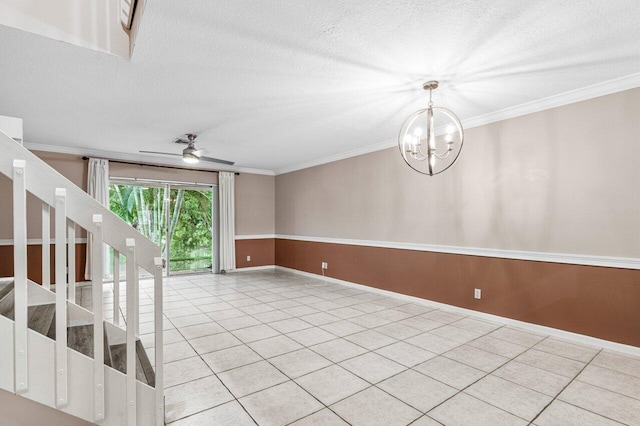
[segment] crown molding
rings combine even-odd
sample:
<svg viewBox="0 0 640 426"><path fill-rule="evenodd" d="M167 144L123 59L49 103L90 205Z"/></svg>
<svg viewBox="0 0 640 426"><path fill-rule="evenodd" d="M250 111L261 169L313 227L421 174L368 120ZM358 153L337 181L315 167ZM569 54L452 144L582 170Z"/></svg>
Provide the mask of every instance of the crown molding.
<svg viewBox="0 0 640 426"><path fill-rule="evenodd" d="M635 88L640 87L640 72L630 75L592 85L507 108L463 120L462 124L464 128L468 129L545 110L599 97ZM295 164L275 171L275 176L357 156L398 146L398 141L394 139L356 149L306 162Z"/></svg>
<svg viewBox="0 0 640 426"><path fill-rule="evenodd" d="M275 171L275 176L320 165L337 161L370 153L386 149L397 146L397 141L393 139L391 140L387 140L373 145L369 145L337 154L289 166Z"/></svg>
<svg viewBox="0 0 640 426"><path fill-rule="evenodd" d="M59 146L46 144L28 143L24 142L24 146L30 150L68 154L102 158L119 161L138 162L151 165L180 167L186 169L192 169L179 159L174 161L155 156L114 152L81 148ZM202 170L238 172L241 173L265 175L273 176L275 173L271 170L252 168L231 166L206 162L199 162L195 168Z"/></svg>
<svg viewBox="0 0 640 426"><path fill-rule="evenodd" d="M635 88L640 87L640 73L635 73L630 75L611 80L540 99L471 118L462 121L464 128L472 128L541 111L587 100Z"/></svg>

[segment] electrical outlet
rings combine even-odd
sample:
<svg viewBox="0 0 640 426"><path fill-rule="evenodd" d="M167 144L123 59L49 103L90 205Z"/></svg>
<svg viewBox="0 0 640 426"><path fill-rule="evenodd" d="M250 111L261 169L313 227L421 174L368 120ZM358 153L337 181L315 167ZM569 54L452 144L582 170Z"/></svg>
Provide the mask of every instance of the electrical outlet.
<svg viewBox="0 0 640 426"><path fill-rule="evenodd" d="M474 289L474 298L477 299L481 299L481 289L476 289L478 288Z"/></svg>
<svg viewBox="0 0 640 426"><path fill-rule="evenodd" d="M247 256L247 261L251 261L251 256Z"/></svg>
<svg viewBox="0 0 640 426"><path fill-rule="evenodd" d="M321 268L326 270L327 268L328 270L328 264L327 262L323 262L322 261Z"/></svg>

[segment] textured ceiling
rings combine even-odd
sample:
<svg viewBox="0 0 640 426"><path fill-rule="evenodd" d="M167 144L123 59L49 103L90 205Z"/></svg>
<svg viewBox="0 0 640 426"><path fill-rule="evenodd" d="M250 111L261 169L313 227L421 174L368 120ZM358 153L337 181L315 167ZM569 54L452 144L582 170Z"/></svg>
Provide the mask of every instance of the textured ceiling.
<svg viewBox="0 0 640 426"><path fill-rule="evenodd" d="M181 151L169 141L185 132L200 132L200 144L212 156L236 161L239 167L278 171L342 153L387 143L395 138L405 116L427 103L420 83L433 78L442 81L433 101L456 111L463 120L640 72L640 4L635 0L537 0L471 0L265 1L149 0L131 61L62 43L7 27L0 27L0 114L24 118L25 143L123 154L139 161L138 150Z"/></svg>

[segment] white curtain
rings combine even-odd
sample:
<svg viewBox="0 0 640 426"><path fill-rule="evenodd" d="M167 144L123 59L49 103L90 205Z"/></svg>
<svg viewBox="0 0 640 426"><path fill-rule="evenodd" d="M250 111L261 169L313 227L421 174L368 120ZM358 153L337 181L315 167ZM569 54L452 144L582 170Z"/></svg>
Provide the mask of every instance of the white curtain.
<svg viewBox="0 0 640 426"><path fill-rule="evenodd" d="M235 269L235 197L234 172L219 172L219 198L220 220L220 269L227 271Z"/></svg>
<svg viewBox="0 0 640 426"><path fill-rule="evenodd" d="M101 204L108 208L109 206L109 160L90 158L88 168L88 177L87 192ZM92 268L91 257L92 243L91 236L89 233L87 240L87 246L85 272L85 280L92 280ZM105 256L104 263L107 255L106 250L104 252Z"/></svg>

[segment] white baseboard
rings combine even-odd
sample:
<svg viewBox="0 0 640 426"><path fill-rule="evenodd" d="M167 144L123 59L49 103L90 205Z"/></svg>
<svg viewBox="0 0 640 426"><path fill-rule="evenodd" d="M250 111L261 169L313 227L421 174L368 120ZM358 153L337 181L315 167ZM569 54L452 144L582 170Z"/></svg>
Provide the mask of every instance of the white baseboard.
<svg viewBox="0 0 640 426"><path fill-rule="evenodd" d="M640 356L640 347L623 344L563 330L544 326L463 308L429 300L390 291L376 288L365 285L284 267L280 266L275 266L276 270L288 271L300 275L317 279L321 279L328 282L362 290L368 291L403 300L453 312L475 317L481 319L519 328L535 333L548 335L584 345L595 346L635 356Z"/></svg>
<svg viewBox="0 0 640 426"><path fill-rule="evenodd" d="M233 270L231 270L225 271L228 273L233 273L242 272L253 271L268 270L272 270L276 268L276 266L274 265L266 265L262 266L248 267L241 268L237 268Z"/></svg>

